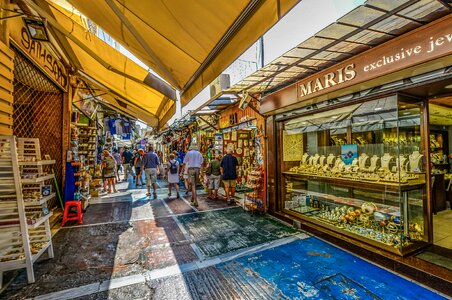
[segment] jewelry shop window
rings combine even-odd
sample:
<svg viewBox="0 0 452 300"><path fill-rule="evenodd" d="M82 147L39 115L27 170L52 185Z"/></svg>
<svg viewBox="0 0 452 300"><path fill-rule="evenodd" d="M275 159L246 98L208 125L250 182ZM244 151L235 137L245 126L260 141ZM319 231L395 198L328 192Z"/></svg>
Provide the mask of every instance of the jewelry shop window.
<svg viewBox="0 0 452 300"><path fill-rule="evenodd" d="M281 200L280 206L281 210L338 233L352 237L399 254L414 248L421 241L425 241L427 237L424 220L425 187L425 163L421 140L421 107L394 95L388 97L303 116L283 122L278 126L280 133L279 143L283 154L279 160L282 177Z"/></svg>

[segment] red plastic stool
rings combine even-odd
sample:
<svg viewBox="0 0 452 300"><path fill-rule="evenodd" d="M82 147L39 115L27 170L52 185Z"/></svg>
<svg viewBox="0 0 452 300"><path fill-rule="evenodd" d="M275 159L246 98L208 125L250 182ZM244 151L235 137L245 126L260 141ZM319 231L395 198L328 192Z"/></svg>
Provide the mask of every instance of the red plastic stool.
<svg viewBox="0 0 452 300"><path fill-rule="evenodd" d="M82 223L83 216L82 214L81 201L77 201L73 200L75 201L66 201L63 216L62 227L64 227L65 223L68 221L73 220L77 220L79 225L83 224ZM71 207L72 208L75 207L77 211L75 213L71 211Z"/></svg>

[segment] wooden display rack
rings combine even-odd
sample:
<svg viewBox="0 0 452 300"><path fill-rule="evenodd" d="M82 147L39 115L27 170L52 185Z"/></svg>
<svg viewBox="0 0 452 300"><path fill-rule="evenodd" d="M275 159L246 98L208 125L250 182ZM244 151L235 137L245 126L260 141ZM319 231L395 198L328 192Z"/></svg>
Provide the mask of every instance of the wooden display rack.
<svg viewBox="0 0 452 300"><path fill-rule="evenodd" d="M263 170L257 166L253 171L248 174L248 180L246 184L252 191L245 193L244 205L244 209L252 213L257 212L263 213L266 211L264 193L265 195L264 183L264 179L265 175Z"/></svg>
<svg viewBox="0 0 452 300"><path fill-rule="evenodd" d="M16 269L27 268L28 283L33 283L35 280L33 268L33 263L47 250L50 258L54 257L49 220L53 213L42 215L42 209L47 201L55 197L55 193L28 202L24 201L24 193L39 189L39 194L46 180L53 179L51 175L38 176L43 173L43 166L54 164L55 160L42 161L39 144L39 139L16 138L15 136L0 136L0 288L2 284L3 272ZM24 173L34 174L33 178L21 179ZM37 214L41 215L36 219L31 219L30 217ZM26 222L29 217L31 222Z"/></svg>

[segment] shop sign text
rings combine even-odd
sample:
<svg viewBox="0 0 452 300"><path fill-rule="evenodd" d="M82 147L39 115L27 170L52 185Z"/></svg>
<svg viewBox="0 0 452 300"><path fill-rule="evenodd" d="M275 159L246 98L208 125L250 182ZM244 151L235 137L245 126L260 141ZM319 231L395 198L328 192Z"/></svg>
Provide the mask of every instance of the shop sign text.
<svg viewBox="0 0 452 300"><path fill-rule="evenodd" d="M383 67L394 63L400 61L412 59L416 56L420 54L424 51L428 54L431 54L436 51L441 47L448 46L452 46L452 33L451 33L436 37L430 36L428 44L424 42L425 46L420 44L412 46L408 48L400 48L400 50L392 54L384 55L377 60L368 64L364 65L363 70L365 72L369 72Z"/></svg>
<svg viewBox="0 0 452 300"><path fill-rule="evenodd" d="M21 34L21 45L26 52L35 59L40 66L58 83L64 88L66 87L68 80L68 73L66 69L59 61L59 59L54 57L43 44L39 41L32 40L27 31L26 28L22 27Z"/></svg>
<svg viewBox="0 0 452 300"><path fill-rule="evenodd" d="M356 77L355 64L350 64L342 68L338 68L335 72L331 72L319 77L314 80L308 81L307 83L299 84L298 88L298 92L299 98L303 97L310 94L315 93L328 88L338 85L347 81L351 81Z"/></svg>

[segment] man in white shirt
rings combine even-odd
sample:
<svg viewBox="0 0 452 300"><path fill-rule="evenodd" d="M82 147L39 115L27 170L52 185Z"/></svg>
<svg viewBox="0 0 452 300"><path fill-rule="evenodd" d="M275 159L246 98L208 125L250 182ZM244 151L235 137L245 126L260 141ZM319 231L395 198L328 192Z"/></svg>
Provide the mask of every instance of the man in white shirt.
<svg viewBox="0 0 452 300"><path fill-rule="evenodd" d="M196 207L198 206L197 196L196 191L196 183L199 179L199 175L202 170L204 160L202 154L198 150L197 144L192 144L189 149L184 158L184 164L188 171L189 183L190 181L192 192L192 199L191 204Z"/></svg>

